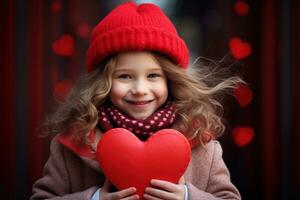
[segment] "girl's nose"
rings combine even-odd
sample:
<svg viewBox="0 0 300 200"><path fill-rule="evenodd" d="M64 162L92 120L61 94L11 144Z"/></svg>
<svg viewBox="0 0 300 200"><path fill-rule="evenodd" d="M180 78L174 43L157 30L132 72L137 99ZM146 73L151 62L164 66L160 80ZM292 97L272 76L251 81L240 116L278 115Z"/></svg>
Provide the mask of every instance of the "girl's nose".
<svg viewBox="0 0 300 200"><path fill-rule="evenodd" d="M147 84L143 83L145 82L140 81L136 83L135 83L132 88L131 91L132 94L135 95L146 95L148 93L148 89Z"/></svg>

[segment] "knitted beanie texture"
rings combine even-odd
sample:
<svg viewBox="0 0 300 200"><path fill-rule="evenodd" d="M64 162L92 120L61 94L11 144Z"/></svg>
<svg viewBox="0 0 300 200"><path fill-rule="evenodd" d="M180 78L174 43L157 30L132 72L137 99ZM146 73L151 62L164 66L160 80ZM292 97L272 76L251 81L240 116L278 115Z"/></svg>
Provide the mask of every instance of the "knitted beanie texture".
<svg viewBox="0 0 300 200"><path fill-rule="evenodd" d="M91 71L102 61L113 54L129 51L152 51L159 52L166 55L175 63L183 68L187 68L189 57L189 51L184 41L179 36L174 26L167 16L163 13L159 7L153 4L147 3L138 5L133 2L125 2L114 9L96 25L92 32L90 44L87 53L87 71Z"/></svg>

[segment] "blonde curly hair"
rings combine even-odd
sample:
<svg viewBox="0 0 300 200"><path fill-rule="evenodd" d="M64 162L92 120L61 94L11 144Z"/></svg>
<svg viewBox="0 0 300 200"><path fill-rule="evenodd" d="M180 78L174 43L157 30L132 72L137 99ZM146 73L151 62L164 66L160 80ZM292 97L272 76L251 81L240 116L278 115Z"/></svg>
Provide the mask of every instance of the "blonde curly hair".
<svg viewBox="0 0 300 200"><path fill-rule="evenodd" d="M153 56L162 68L167 77L169 93L176 106L176 119L173 128L180 131L189 139L201 145L208 142L213 138L217 138L223 134L225 127L222 119L223 113L223 107L220 102L221 97L240 84L245 82L238 76L224 76L226 70L220 68L218 63L205 59L200 59L192 66L187 70L178 67L165 56L158 53L151 52ZM67 133L71 128L72 137L79 143L86 143L86 134L97 125L98 117L97 107L106 101L112 85L112 75L117 63L118 55L114 55L101 64L93 71L81 77L75 84L73 88L65 100L59 103L57 111L52 115L46 118L44 125L44 132L48 135L63 133Z"/></svg>

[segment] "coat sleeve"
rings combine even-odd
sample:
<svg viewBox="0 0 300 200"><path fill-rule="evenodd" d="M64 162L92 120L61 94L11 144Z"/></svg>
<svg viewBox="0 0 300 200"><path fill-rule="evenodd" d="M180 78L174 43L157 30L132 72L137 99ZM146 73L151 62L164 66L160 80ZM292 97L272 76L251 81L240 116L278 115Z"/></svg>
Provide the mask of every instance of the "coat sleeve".
<svg viewBox="0 0 300 200"><path fill-rule="evenodd" d="M87 188L83 191L78 192L74 193L71 192L71 185L69 177L70 177L68 171L66 164L66 160L63 149L62 145L58 144L56 137L51 141L50 150L50 154L49 158L44 167L43 172L43 177L36 181L32 188L33 193L29 200L43 199L60 200L75 200L80 199L85 200L89 200L98 188L97 186L93 187Z"/></svg>
<svg viewBox="0 0 300 200"><path fill-rule="evenodd" d="M205 191L199 190L197 187L190 183L187 183L189 195L189 200L216 200L227 199L240 200L241 198L240 194L236 187L232 183L230 179L230 174L228 169L226 166L222 157L222 153L223 153L221 145L218 141L213 141L214 143L213 152L213 156L209 174L207 187Z"/></svg>

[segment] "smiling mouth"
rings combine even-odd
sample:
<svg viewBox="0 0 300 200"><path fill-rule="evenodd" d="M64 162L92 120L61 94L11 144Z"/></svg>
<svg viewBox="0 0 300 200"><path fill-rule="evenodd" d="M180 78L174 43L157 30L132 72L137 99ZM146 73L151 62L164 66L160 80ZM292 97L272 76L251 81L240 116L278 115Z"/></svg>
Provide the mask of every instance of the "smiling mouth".
<svg viewBox="0 0 300 200"><path fill-rule="evenodd" d="M125 101L131 104L138 105L144 105L149 103L153 101L154 100L142 101L133 101L127 100Z"/></svg>

